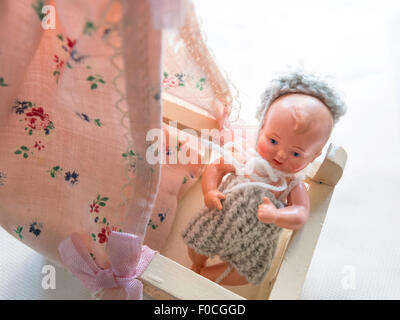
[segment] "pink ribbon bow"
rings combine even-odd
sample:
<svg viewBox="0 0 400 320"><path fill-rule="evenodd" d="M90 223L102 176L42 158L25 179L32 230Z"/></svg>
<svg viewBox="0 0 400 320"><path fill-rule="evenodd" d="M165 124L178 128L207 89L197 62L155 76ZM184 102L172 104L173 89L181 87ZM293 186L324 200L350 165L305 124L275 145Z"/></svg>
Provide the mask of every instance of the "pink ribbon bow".
<svg viewBox="0 0 400 320"><path fill-rule="evenodd" d="M102 269L98 267L90 256L87 249L78 233L73 233L67 238L61 242L58 248L61 258L64 264L89 290L94 291L104 288L112 288L121 287L125 289L126 294L126 299L133 300L141 300L143 292L143 284L136 278L140 276L149 265L156 251L146 246L142 246L140 238L133 234L112 231L108 239L109 259L111 267L107 269Z"/></svg>

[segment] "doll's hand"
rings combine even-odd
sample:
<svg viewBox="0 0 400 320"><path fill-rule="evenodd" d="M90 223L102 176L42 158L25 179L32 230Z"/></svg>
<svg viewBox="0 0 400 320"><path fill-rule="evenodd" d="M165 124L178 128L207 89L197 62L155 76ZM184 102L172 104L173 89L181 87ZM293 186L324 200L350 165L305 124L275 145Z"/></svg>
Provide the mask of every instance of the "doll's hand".
<svg viewBox="0 0 400 320"><path fill-rule="evenodd" d="M278 210L273 203L271 203L270 199L266 197L264 197L264 202L258 206L258 212L257 216L260 221L264 223L273 223L277 220L278 216L279 215Z"/></svg>
<svg viewBox="0 0 400 320"><path fill-rule="evenodd" d="M218 211L222 210L222 208L221 199L225 199L225 195L221 192L218 190L210 190L204 195L204 199L206 206L210 209L216 208Z"/></svg>

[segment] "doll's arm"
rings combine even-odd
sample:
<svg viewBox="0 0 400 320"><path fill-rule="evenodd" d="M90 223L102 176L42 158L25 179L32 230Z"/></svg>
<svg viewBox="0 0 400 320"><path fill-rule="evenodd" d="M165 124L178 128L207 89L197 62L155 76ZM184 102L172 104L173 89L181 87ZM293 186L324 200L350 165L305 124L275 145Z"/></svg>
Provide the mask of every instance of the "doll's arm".
<svg viewBox="0 0 400 320"><path fill-rule="evenodd" d="M226 198L222 192L218 191L218 187L221 182L223 177L227 174L231 172L235 172L235 167L231 164L224 163L223 158L221 157L212 163L208 165L203 174L202 179L202 189L206 206L211 209L216 207L218 210L222 210L221 200Z"/></svg>
<svg viewBox="0 0 400 320"><path fill-rule="evenodd" d="M292 189L289 195L289 206L278 209L274 206L268 198L264 198L264 203L259 206L258 213L258 219L265 223L272 223L281 227L294 230L300 229L306 222L309 216L310 204L308 193L304 184L305 183L300 183Z"/></svg>

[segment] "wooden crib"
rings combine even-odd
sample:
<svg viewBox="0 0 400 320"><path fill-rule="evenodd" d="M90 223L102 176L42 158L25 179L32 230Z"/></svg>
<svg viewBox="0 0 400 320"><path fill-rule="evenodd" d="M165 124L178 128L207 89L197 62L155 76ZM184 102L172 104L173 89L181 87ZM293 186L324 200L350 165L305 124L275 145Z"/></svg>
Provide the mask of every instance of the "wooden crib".
<svg viewBox="0 0 400 320"><path fill-rule="evenodd" d="M168 238L167 243L163 250L155 256L147 270L141 276L144 286L145 293L156 299L224 299L228 300L245 299L295 299L299 298L320 232L324 222L335 186L341 178L345 166L347 155L344 149L331 144L328 148L324 159L312 177L306 178L311 205L310 217L306 224L298 231L284 230L281 234L277 250L271 268L260 285L230 286L221 286L190 270L191 263L187 254L187 250L181 238L181 231L187 223L191 216L195 214L203 204L203 196L201 188L201 179L190 189L178 205L175 221ZM211 116L194 107L174 97L164 94L163 99L163 115L164 121L174 120L178 122L178 128L190 128L195 130L217 128L217 121Z"/></svg>

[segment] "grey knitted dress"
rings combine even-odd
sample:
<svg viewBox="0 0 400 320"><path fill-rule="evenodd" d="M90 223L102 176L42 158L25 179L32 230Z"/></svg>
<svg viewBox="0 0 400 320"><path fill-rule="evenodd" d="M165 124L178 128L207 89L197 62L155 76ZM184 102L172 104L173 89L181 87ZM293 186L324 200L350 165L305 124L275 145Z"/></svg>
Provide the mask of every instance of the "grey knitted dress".
<svg viewBox="0 0 400 320"><path fill-rule="evenodd" d="M258 220L257 216L258 206L263 202L263 197L268 197L277 208L284 208L284 202L276 199L273 193L263 187L255 185L230 191L228 190L238 184L251 181L244 176L231 173L225 176L218 189L225 194L226 198L222 202L222 210L203 208L192 219L182 234L184 242L198 253L211 257L218 255L222 260L228 262L252 284L259 284L269 269L278 243L281 228L273 224L265 224ZM286 201L286 197L294 185L290 184L282 201Z"/></svg>

